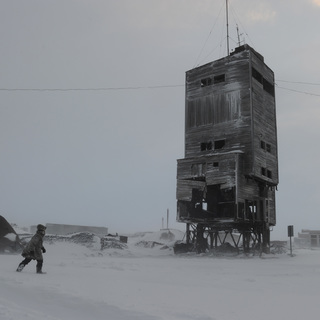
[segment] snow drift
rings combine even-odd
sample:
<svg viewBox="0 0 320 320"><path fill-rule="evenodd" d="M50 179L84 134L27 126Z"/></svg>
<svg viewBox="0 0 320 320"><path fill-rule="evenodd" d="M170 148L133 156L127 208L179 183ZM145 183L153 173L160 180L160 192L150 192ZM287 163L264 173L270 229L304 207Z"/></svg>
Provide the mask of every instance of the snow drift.
<svg viewBox="0 0 320 320"><path fill-rule="evenodd" d="M304 318L317 318L320 312L318 297L320 281L320 250L294 249L294 258L285 253L265 255L262 259L257 255L218 256L192 253L181 255L174 255L171 244L175 241L182 239L183 235L173 231L176 239L161 237L162 232L141 234L129 236L125 247L121 249L111 246L102 250L99 241L90 246L70 240L50 241L46 243L47 252L44 256L44 270L49 272L45 275L36 275L35 270L35 263L31 262L21 273L14 272L22 257L15 254L0 254L0 320L44 320L85 320L89 319L102 320L108 319L113 320L234 320L255 318L260 320L279 319L300 320Z"/></svg>

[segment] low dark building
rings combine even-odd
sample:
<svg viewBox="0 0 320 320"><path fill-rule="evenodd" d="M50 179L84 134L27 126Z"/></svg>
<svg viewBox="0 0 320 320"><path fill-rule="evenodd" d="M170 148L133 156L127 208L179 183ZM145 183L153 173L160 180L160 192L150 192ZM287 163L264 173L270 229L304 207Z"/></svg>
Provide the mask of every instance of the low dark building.
<svg viewBox="0 0 320 320"><path fill-rule="evenodd" d="M46 233L49 234L65 235L82 232L86 232L93 233L99 236L104 236L108 234L108 228L104 227L90 226L77 225L59 224L47 223L46 226ZM36 226L31 226L31 232L34 233L36 232Z"/></svg>

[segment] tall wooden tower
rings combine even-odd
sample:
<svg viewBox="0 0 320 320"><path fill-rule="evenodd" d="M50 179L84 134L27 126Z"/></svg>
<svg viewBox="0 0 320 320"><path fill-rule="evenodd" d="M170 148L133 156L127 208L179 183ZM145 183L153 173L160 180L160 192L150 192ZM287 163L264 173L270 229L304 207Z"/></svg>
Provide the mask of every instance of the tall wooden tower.
<svg viewBox="0 0 320 320"><path fill-rule="evenodd" d="M199 249L208 246L214 247L224 243L228 235L236 247L243 246L245 250L257 245L267 250L270 244L270 228L276 224L275 190L278 184L278 161L275 92L274 87L274 73L264 62L264 57L248 45L244 45L235 49L230 55L186 72L185 115L185 157L178 160L177 171L177 221L186 223L187 235L187 242L196 244Z"/></svg>

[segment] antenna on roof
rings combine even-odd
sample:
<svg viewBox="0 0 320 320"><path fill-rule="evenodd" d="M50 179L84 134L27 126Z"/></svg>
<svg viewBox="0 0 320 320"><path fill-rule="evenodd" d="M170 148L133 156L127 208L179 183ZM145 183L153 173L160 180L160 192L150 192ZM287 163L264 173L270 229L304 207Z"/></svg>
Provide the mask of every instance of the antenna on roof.
<svg viewBox="0 0 320 320"><path fill-rule="evenodd" d="M236 25L238 40L238 46L242 45L241 44L239 32L238 24Z"/></svg>
<svg viewBox="0 0 320 320"><path fill-rule="evenodd" d="M230 51L229 48L229 28L228 13L228 0L226 0L226 18L227 34L227 55L229 56Z"/></svg>
<svg viewBox="0 0 320 320"><path fill-rule="evenodd" d="M242 42L244 44L246 43L245 40L244 33L239 33L239 28L237 23L236 27L237 31L238 45L240 48ZM240 38L241 36L242 38L242 39Z"/></svg>

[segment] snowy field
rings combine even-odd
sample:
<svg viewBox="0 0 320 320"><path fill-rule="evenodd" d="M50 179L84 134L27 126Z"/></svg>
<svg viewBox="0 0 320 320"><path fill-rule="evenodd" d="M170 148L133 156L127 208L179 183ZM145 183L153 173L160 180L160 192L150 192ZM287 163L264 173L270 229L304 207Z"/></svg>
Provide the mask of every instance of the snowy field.
<svg viewBox="0 0 320 320"><path fill-rule="evenodd" d="M20 274L15 271L22 258L20 255L0 254L0 320L55 320L59 319L72 320L106 319L111 320L191 320L236 320L253 319L262 320L269 319L278 320L318 319L320 312L320 250L294 249L294 258L286 253L274 255L254 256L221 256L188 254L174 255L172 249L163 249L159 246L148 248L136 246L137 238L129 238L128 248L123 250L110 248L102 251L97 247L90 248L72 243L61 243L45 244L47 252L44 256L44 270L47 274L41 275L35 274L35 262L31 262Z"/></svg>

